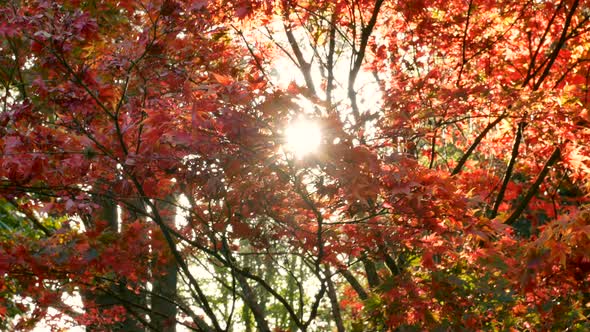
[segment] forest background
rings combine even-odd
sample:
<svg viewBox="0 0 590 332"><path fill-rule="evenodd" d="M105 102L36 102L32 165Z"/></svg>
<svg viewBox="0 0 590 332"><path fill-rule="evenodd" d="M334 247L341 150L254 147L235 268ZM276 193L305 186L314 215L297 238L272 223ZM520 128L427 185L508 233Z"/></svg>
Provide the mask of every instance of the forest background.
<svg viewBox="0 0 590 332"><path fill-rule="evenodd" d="M42 323L55 331L75 326L91 331L288 331L553 330L583 331L590 330L590 259L589 158L590 2L578 0L452 0L448 1L344 0L49 1L1 0L0 13L0 329L29 330Z"/></svg>

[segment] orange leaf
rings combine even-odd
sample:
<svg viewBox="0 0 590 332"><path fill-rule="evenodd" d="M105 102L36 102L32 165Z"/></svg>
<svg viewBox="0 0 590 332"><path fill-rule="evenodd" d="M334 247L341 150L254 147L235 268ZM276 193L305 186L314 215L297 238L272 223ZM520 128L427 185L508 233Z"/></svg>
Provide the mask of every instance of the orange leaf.
<svg viewBox="0 0 590 332"><path fill-rule="evenodd" d="M217 82L219 82L221 85L226 86L233 84L234 82L233 78L231 76L218 74L214 73L211 73L211 74Z"/></svg>

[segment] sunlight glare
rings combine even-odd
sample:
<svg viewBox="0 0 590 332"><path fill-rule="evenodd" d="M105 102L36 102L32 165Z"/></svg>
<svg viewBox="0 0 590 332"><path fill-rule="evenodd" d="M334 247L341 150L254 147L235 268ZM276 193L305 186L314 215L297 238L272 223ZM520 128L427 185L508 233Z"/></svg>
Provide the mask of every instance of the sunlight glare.
<svg viewBox="0 0 590 332"><path fill-rule="evenodd" d="M301 158L308 154L316 152L321 142L321 130L317 123L301 118L290 124L286 130L286 146L289 151L294 154L297 158Z"/></svg>

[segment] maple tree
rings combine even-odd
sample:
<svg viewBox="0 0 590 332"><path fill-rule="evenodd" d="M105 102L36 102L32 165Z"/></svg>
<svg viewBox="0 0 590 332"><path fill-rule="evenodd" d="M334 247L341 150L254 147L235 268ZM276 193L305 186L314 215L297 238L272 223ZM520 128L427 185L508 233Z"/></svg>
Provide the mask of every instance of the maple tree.
<svg viewBox="0 0 590 332"><path fill-rule="evenodd" d="M545 1L422 1L348 0L326 1L271 0L20 1L0 1L0 82L3 88L0 127L0 327L18 330L32 329L41 320L58 328L65 318L87 330L170 331L177 326L196 331L244 330L277 331L458 330L587 330L590 326L590 214L588 196L590 122L589 105L590 2L575 0ZM317 152L296 156L285 147L288 124L303 116L322 129ZM82 308L65 300L65 295L80 293Z"/></svg>

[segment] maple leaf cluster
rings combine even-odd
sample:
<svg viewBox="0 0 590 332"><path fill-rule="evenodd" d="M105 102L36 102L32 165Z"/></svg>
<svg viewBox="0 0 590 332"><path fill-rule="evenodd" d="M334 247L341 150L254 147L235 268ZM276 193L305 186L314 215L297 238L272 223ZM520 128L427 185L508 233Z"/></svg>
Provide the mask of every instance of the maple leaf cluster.
<svg viewBox="0 0 590 332"><path fill-rule="evenodd" d="M590 5L587 1L392 1L376 0L298 1L225 0L69 1L2 1L0 16L0 329L28 330L43 322L56 328L65 321L93 330L168 331L178 326L197 331L247 330L278 331L505 330L585 330L590 328L590 268L589 151ZM305 116L322 129L318 150L298 157L287 150L287 125ZM67 303L65 296L79 294L79 304Z"/></svg>

